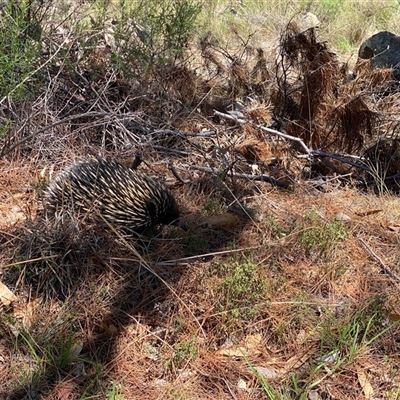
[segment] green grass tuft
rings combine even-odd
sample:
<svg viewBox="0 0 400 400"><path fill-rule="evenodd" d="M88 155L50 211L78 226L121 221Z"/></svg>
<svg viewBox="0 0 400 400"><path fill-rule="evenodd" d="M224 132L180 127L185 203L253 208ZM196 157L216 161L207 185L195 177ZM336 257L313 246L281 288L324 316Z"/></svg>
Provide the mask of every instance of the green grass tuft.
<svg viewBox="0 0 400 400"><path fill-rule="evenodd" d="M238 258L234 258L229 262L223 264L218 267L218 274L221 280L215 290L216 297L219 307L223 313L223 329L229 330L238 326L257 317L260 311L259 302L266 303L265 293L267 288L267 279L264 275L263 267L244 256Z"/></svg>

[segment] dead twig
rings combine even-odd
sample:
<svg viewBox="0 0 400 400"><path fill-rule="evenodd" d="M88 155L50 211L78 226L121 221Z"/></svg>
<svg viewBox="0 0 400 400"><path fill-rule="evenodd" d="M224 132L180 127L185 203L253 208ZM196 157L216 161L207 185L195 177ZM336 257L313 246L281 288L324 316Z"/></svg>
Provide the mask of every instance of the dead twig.
<svg viewBox="0 0 400 400"><path fill-rule="evenodd" d="M188 179L187 180L183 180L178 174L172 163L169 163L168 165L168 169L171 171L174 176L179 182L183 184L192 183L192 181Z"/></svg>
<svg viewBox="0 0 400 400"><path fill-rule="evenodd" d="M279 187L285 189L290 189L290 185L287 183L265 175L255 175L240 173L234 173L230 171L226 171L226 175L233 178L237 178L248 179L254 181L261 181L270 183L271 185ZM215 174L216 172L212 168L200 166L191 165L187 167L194 169L206 172Z"/></svg>
<svg viewBox="0 0 400 400"><path fill-rule="evenodd" d="M0 158L10 153L18 147L25 143L27 141L42 133L59 125L67 123L77 119L84 118L88 118L101 117L105 120L122 119L130 117L133 117L133 114L118 114L110 112L105 112L91 111L93 112L88 112L69 116L44 127L25 137L7 149L4 149L4 145L0 154Z"/></svg>
<svg viewBox="0 0 400 400"><path fill-rule="evenodd" d="M311 156L313 152L306 146L303 140L297 137L291 136L287 134L278 131L274 129L268 128L264 126L257 124L253 124L252 122L242 119L236 117L228 114L222 113L218 111L214 110L214 114L221 117L228 119L233 120L241 124L249 124L249 123L262 130L267 132L299 143L304 150L307 155Z"/></svg>
<svg viewBox="0 0 400 400"><path fill-rule="evenodd" d="M232 249L215 252L207 253L178 259L156 262L155 264L158 266L187 265L192 261L195 261L200 259L204 259L210 257L214 257L220 255L224 255L243 252L245 251L259 249L261 246L252 246L254 247L249 247L236 249Z"/></svg>
<svg viewBox="0 0 400 400"><path fill-rule="evenodd" d="M358 234L357 238L361 243L367 251L375 260L379 262L385 272L386 273L397 281L400 282L400 277L391 270L385 263L371 248ZM396 286L399 287L399 285L396 281Z"/></svg>
<svg viewBox="0 0 400 400"><path fill-rule="evenodd" d="M331 158L341 162L341 163L350 165L356 168L369 172L371 172L370 168L364 165L348 160L345 155L340 155L322 152L323 151L309 149L305 144L303 140L297 137L291 136L273 129L262 126L263 125L254 124L250 121L228 114L225 114L215 110L214 114L227 119L233 120L241 124L252 124L258 128L265 131L285 138L296 142L300 144L307 154L304 157L308 159L319 158Z"/></svg>
<svg viewBox="0 0 400 400"><path fill-rule="evenodd" d="M327 158L331 158L341 162L342 163L347 164L365 171L371 172L370 168L364 165L360 164L347 160L345 155L339 155L335 154L327 153L317 150L316 150L311 152L311 153L314 157Z"/></svg>

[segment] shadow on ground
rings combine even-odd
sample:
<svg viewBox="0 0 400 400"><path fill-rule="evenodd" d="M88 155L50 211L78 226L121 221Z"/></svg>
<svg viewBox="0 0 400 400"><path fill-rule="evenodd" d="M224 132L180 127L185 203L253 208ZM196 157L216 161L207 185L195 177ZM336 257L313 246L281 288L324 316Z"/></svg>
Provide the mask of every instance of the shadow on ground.
<svg viewBox="0 0 400 400"><path fill-rule="evenodd" d="M159 235L152 237L138 238L105 231L93 225L79 221L32 221L15 229L13 243L15 260L20 262L4 270L4 282L20 296L22 305L16 305L0 318L0 326L4 334L3 343L7 348L11 362L20 371L12 374L9 381L0 392L0 399L18 399L61 398L60 390L74 395L99 396L107 392L106 382L110 382L108 372L117 361L116 341L126 328L140 321L151 327L167 327L169 322L168 317L177 301L172 290L187 270L187 265L198 256L205 257L210 253L226 249L247 222L243 217L226 210L222 219L217 215L206 217L203 222L199 214L187 218L191 227L188 233L174 227L165 227Z"/></svg>

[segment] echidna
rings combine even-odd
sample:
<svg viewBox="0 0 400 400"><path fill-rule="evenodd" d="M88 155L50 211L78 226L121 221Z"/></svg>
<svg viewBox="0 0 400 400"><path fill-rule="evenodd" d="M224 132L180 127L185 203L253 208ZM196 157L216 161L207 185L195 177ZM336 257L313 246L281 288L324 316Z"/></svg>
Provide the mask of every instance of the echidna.
<svg viewBox="0 0 400 400"><path fill-rule="evenodd" d="M70 209L77 211L89 212L93 215L98 216L114 226L121 227L132 231L141 232L158 224L171 224L180 226L185 230L185 225L179 221L179 211L177 203L171 193L164 187L142 173L124 166L114 159L99 158L89 158L72 165L66 169L50 183L44 197L46 211L59 212Z"/></svg>

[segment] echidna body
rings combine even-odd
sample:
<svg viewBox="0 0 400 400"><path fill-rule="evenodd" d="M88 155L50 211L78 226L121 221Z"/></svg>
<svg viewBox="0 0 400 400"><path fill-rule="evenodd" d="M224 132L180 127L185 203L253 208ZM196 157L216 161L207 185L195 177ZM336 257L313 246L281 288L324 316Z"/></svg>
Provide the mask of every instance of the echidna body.
<svg viewBox="0 0 400 400"><path fill-rule="evenodd" d="M94 215L98 215L112 225L139 232L159 224L172 224L185 227L179 220L179 211L177 203L171 193L164 187L142 173L124 166L114 159L89 158L70 166L51 182L45 196L45 209L55 212L71 209L78 211L89 212Z"/></svg>

